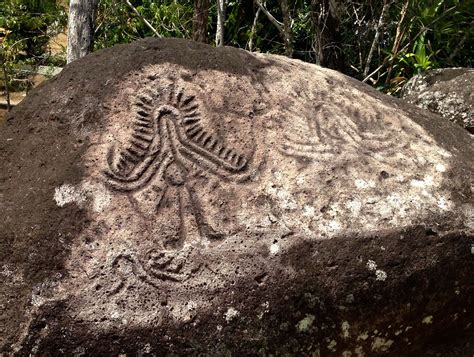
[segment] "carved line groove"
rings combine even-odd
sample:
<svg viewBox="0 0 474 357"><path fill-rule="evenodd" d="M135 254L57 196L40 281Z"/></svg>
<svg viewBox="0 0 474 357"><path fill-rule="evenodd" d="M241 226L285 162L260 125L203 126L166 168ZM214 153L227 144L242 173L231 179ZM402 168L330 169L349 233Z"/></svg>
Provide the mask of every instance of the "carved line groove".
<svg viewBox="0 0 474 357"><path fill-rule="evenodd" d="M193 187L187 183L187 177L192 170L203 170L224 179L239 182L247 178L249 161L253 157L254 151L247 157L227 145L205 127L202 121L198 103L193 95L185 95L183 88L175 89L173 84L162 90L152 88L153 83L137 95L134 105L136 109L132 125L132 132L127 145L118 151L112 145L107 154L108 168L103 172L108 185L117 191L130 194L143 189L157 176L166 185L156 205L158 211L169 186L175 186L179 194L179 249L182 249L188 230L185 206L189 210L194 220L199 236L211 240L222 239L223 235L215 231L206 220L204 213ZM172 258L166 263L159 259L160 263L148 259L148 264L139 259L131 256L121 255L117 259L123 259L132 264L134 274L142 280L157 287L156 279L161 280L182 281L190 275L179 272L183 269L184 260L173 268ZM155 75L148 78L155 81ZM175 251L178 257L181 252Z"/></svg>

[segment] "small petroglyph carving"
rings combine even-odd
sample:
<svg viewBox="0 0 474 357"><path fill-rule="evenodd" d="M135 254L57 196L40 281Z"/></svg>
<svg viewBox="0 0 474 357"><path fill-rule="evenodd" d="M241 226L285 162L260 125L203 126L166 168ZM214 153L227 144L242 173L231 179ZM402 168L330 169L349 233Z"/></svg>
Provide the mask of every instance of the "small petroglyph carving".
<svg viewBox="0 0 474 357"><path fill-rule="evenodd" d="M121 275L119 283L110 291L110 295L114 295L123 290L126 286L126 282L132 274L141 281L157 288L160 288L160 282L165 280L175 282L182 282L188 279L195 273L201 269L202 264L196 264L190 267L187 260L192 251L191 247L178 251L158 250L154 249L150 250L142 260L137 258L135 254L129 253L122 253L115 257L112 263L112 269Z"/></svg>
<svg viewBox="0 0 474 357"><path fill-rule="evenodd" d="M369 132L360 130L357 124L351 120L346 116L344 120L323 121L327 115L323 111L319 111L317 120L310 120L302 123L301 127L284 135L284 143L281 151L291 156L299 156L318 159L326 159L332 156L338 155L342 150L357 150L359 153L373 156L377 154L388 155L392 155L398 149L397 142L393 140L394 136L389 130L376 132Z"/></svg>
<svg viewBox="0 0 474 357"><path fill-rule="evenodd" d="M126 146L117 149L114 145L109 149L107 157L108 168L104 172L107 184L113 189L130 195L149 187L155 187L150 183L159 181L162 188L156 203L156 214L160 208L160 203L164 198L168 189L172 188L178 192L176 201L179 206L180 225L179 230L179 244L175 247L182 249L186 241L191 216L201 240L211 241L223 238L207 221L200 201L193 186L189 184L189 178L199 172L210 174L227 181L241 182L249 177L248 166L253 154L245 155L228 145L207 127L202 120L198 102L194 95L186 95L183 88L176 88L174 84L163 87L159 80L153 78L143 91L137 95L135 104L136 114L133 124L133 132ZM148 259L141 269L150 277L180 281L187 276L179 271L184 262L176 263L182 259L176 256L167 260L172 254L166 257L157 251L152 260ZM133 257L123 257L136 265L137 261ZM177 264L176 268L171 267Z"/></svg>
<svg viewBox="0 0 474 357"><path fill-rule="evenodd" d="M309 103L316 103L311 110L315 117L301 117L298 113L291 110L288 114L292 117L291 123L285 132L280 151L283 155L317 161L326 161L354 160L365 156L390 167L402 162L406 164L412 163L415 167L419 166L414 152L410 148L410 138L421 145L432 144L420 128L410 124L403 114L387 108L385 112L376 108L376 101L364 100L351 106L345 102L337 106L325 103L323 94L319 94L312 98L304 98Z"/></svg>

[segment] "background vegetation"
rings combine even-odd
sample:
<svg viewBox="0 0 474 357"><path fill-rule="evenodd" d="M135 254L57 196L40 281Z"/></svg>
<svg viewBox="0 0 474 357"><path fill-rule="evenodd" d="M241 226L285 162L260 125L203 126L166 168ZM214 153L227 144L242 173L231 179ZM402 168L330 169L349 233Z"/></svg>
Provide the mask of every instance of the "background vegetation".
<svg viewBox="0 0 474 357"><path fill-rule="evenodd" d="M48 45L51 39L64 30L67 20L66 8L54 0L3 0L0 9L0 39L1 43L0 54L3 76L2 81L4 85L7 76L7 82L12 89L22 90L31 85L28 77L31 72L24 69L42 65L64 65L64 57L62 52L55 56L51 54Z"/></svg>
<svg viewBox="0 0 474 357"><path fill-rule="evenodd" d="M474 49L474 0L298 0L292 1L270 0L227 0L225 6L226 12L224 44L252 50L286 55L329 67L369 83L379 89L392 94L397 94L403 84L413 75L431 68L460 66L472 68ZM19 69L26 64L33 66L44 65L62 66L65 62L64 51L53 54L48 45L53 37L66 30L68 1L50 0L1 0L0 13L0 25L2 46L0 50L3 71L9 85L14 88L18 87ZM100 0L97 14L95 48L99 49L149 36L155 36L153 32L124 0ZM143 0L130 0L131 4L152 26L162 37L192 38L195 2L191 0L165 0L161 1ZM217 17L217 1L210 1L207 31L209 42L215 44Z"/></svg>

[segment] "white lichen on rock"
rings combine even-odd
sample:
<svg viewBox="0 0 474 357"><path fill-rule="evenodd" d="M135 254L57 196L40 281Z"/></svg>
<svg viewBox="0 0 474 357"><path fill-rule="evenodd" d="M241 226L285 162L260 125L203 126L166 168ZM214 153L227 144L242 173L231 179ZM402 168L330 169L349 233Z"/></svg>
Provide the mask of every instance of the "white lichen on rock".
<svg viewBox="0 0 474 357"><path fill-rule="evenodd" d="M84 193L81 189L69 184L64 184L59 187L56 187L53 198L58 206L61 207L65 206L66 204L73 203L81 204L87 199Z"/></svg>
<svg viewBox="0 0 474 357"><path fill-rule="evenodd" d="M460 125L472 133L474 125L474 107L472 103L472 89L471 84L474 77L474 70L466 68L447 68L445 69L435 69L413 77L406 84L402 91L402 97L412 104L440 115L445 118Z"/></svg>
<svg viewBox="0 0 474 357"><path fill-rule="evenodd" d="M344 321L341 326L342 334L343 337L345 338L349 338L350 336L350 325L348 321Z"/></svg>
<svg viewBox="0 0 474 357"><path fill-rule="evenodd" d="M224 315L226 321L229 322L233 320L239 316L240 314L240 312L233 307L229 307L225 314Z"/></svg>
<svg viewBox="0 0 474 357"><path fill-rule="evenodd" d="M375 272L377 282L378 281L385 281L387 277L387 273L385 271L378 269Z"/></svg>
<svg viewBox="0 0 474 357"><path fill-rule="evenodd" d="M310 314L307 314L303 319L298 322L297 327L298 331L303 332L308 331L311 327L313 324L315 320L315 316Z"/></svg>
<svg viewBox="0 0 474 357"><path fill-rule="evenodd" d="M270 253L273 255L275 255L279 253L280 249L280 247L278 243L273 243L270 247Z"/></svg>
<svg viewBox="0 0 474 357"><path fill-rule="evenodd" d="M361 179L356 179L354 182L355 186L359 189L364 189L373 188L376 186L374 181L372 180L366 180L368 181Z"/></svg>
<svg viewBox="0 0 474 357"><path fill-rule="evenodd" d="M303 216L310 217L314 217L315 215L315 208L313 206L305 205L303 208Z"/></svg>
<svg viewBox="0 0 474 357"><path fill-rule="evenodd" d="M331 352L335 352L336 351L337 341L333 340L331 340L327 346L327 347Z"/></svg>
<svg viewBox="0 0 474 357"><path fill-rule="evenodd" d="M375 338L372 343L371 346L372 351L377 352L387 352L390 348L394 342L393 340L380 337L375 337Z"/></svg>
<svg viewBox="0 0 474 357"><path fill-rule="evenodd" d="M379 269L377 269L377 265L375 261L371 260L368 260L366 264L367 269L375 272L376 280L379 281L385 281L387 277L387 273L383 270Z"/></svg>
<svg viewBox="0 0 474 357"><path fill-rule="evenodd" d="M423 324L432 324L433 320L433 316L431 315L424 317L422 321Z"/></svg>
<svg viewBox="0 0 474 357"><path fill-rule="evenodd" d="M452 202L444 197L439 197L438 202L438 206L441 210L446 211L447 211L451 210L453 206Z"/></svg>
<svg viewBox="0 0 474 357"><path fill-rule="evenodd" d="M101 212L110 204L111 196L109 192L103 184L96 184L86 181L78 185L64 184L59 187L56 187L53 198L58 206L62 207L70 203L77 203L80 207L84 205L86 201L90 201L92 206L93 211L97 213Z"/></svg>
<svg viewBox="0 0 474 357"><path fill-rule="evenodd" d="M86 195L91 198L93 211L97 213L104 211L109 205L111 201L111 196L108 189L102 184L94 184L90 182L85 182L82 187Z"/></svg>
<svg viewBox="0 0 474 357"><path fill-rule="evenodd" d="M362 332L362 333L358 335L357 340L357 341L361 340L364 341L368 339L369 337L369 332L367 331L366 331Z"/></svg>
<svg viewBox="0 0 474 357"><path fill-rule="evenodd" d="M436 171L441 172L446 172L446 168L445 165L438 163L435 167Z"/></svg>
<svg viewBox="0 0 474 357"><path fill-rule="evenodd" d="M377 264L372 260L368 260L366 265L369 270L371 271L375 271L377 268Z"/></svg>

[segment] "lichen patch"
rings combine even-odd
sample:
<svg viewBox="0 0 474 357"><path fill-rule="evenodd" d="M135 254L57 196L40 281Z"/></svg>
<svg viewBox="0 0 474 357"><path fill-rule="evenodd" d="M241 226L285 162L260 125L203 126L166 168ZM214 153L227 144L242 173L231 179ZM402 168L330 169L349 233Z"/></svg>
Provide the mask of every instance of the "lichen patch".
<svg viewBox="0 0 474 357"><path fill-rule="evenodd" d="M342 334L343 337L345 338L349 338L350 336L350 325L348 321L344 321L341 326Z"/></svg>
<svg viewBox="0 0 474 357"><path fill-rule="evenodd" d="M53 198L58 206L61 207L65 206L66 204L73 203L81 204L87 199L84 193L81 189L69 184L64 184L55 188L54 194Z"/></svg>
<svg viewBox="0 0 474 357"><path fill-rule="evenodd" d="M433 323L433 316L431 315L424 317L422 321L422 323L428 325Z"/></svg>
<svg viewBox="0 0 474 357"><path fill-rule="evenodd" d="M313 324L315 320L315 316L310 314L307 314L303 319L298 322L297 326L296 326L299 332L304 332L309 330Z"/></svg>
<svg viewBox="0 0 474 357"><path fill-rule="evenodd" d="M393 340L380 337L375 337L375 338L372 343L371 346L372 351L377 352L387 352L390 348L394 342Z"/></svg>
<svg viewBox="0 0 474 357"><path fill-rule="evenodd" d="M233 307L229 307L225 314L224 315L226 321L229 322L237 318L240 314L240 312Z"/></svg>

